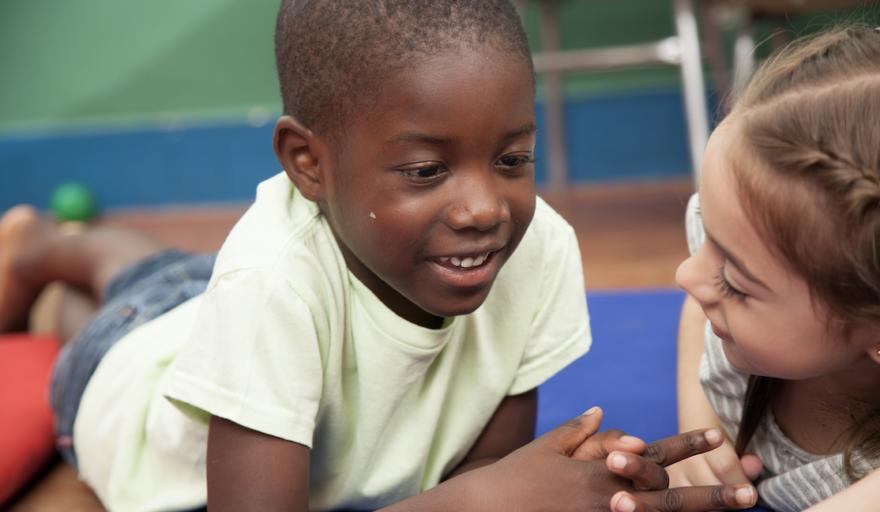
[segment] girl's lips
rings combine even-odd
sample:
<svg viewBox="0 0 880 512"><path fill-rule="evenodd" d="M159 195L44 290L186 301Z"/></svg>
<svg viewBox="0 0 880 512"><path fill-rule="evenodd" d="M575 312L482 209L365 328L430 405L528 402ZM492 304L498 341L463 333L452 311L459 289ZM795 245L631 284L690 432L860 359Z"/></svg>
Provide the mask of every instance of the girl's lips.
<svg viewBox="0 0 880 512"><path fill-rule="evenodd" d="M726 333L726 332L719 329L713 324L711 324L713 333L719 338L727 342L732 342L733 340L730 334Z"/></svg>

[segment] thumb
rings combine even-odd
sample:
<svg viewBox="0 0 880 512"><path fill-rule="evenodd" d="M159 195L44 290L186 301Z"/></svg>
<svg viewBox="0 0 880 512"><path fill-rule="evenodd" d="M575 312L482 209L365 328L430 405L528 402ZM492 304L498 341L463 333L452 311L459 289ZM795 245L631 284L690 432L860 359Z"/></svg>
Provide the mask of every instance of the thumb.
<svg viewBox="0 0 880 512"><path fill-rule="evenodd" d="M744 472L747 478L751 481L753 481L758 478L763 468L763 464L759 457L753 454L746 454L741 457L740 461Z"/></svg>
<svg viewBox="0 0 880 512"><path fill-rule="evenodd" d="M567 456L574 452L586 439L596 433L601 423L603 414L601 408L597 407L592 407L581 415L568 421L562 425L538 438L537 443L548 447L554 451Z"/></svg>

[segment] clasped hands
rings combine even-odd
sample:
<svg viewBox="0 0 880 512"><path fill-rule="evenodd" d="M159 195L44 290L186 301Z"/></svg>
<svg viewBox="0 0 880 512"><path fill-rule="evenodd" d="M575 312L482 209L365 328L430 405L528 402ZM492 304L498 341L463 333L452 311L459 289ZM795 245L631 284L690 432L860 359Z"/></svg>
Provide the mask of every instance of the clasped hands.
<svg viewBox="0 0 880 512"><path fill-rule="evenodd" d="M745 509L754 505L757 500L756 490L748 483L736 485L713 485L669 488L670 479L664 467L721 446L724 438L718 430L696 430L647 444L641 440L618 431L597 432L602 419L602 410L593 408L491 465L473 471L479 478L484 510L559 510L631 512L686 512Z"/></svg>

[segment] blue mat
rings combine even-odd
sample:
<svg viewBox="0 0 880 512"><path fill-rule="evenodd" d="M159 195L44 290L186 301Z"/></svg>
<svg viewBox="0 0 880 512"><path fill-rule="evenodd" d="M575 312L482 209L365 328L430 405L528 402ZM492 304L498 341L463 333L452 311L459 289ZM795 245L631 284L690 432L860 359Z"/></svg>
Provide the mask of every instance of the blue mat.
<svg viewBox="0 0 880 512"><path fill-rule="evenodd" d="M594 405L602 406L605 414L602 430L616 428L651 441L677 433L676 366L676 345L679 315L684 293L677 290L641 290L610 292L590 292L588 296L593 342L591 351L539 387L537 435L550 430ZM768 511L759 507L752 512Z"/></svg>

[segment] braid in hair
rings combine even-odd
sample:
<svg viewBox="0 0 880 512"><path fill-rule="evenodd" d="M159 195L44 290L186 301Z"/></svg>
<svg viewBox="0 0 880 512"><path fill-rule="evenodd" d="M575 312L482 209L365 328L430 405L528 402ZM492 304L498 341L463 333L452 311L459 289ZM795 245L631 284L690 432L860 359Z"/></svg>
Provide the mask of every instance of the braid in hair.
<svg viewBox="0 0 880 512"><path fill-rule="evenodd" d="M826 305L831 313L827 332L847 339L853 327L861 325L880 326L880 32L871 27L849 25L796 43L773 57L760 69L730 114L741 125L747 146L753 149L763 171L735 170L739 196L751 220L772 249L808 282L815 302ZM861 457L880 458L880 409L873 409L868 404L854 403L850 406L851 427L847 432L844 462L847 473L854 480L865 475L867 468L856 463ZM775 390L774 379L753 376L749 381L736 448L742 454L766 411Z"/></svg>

